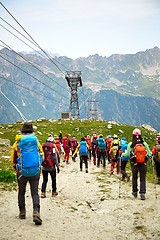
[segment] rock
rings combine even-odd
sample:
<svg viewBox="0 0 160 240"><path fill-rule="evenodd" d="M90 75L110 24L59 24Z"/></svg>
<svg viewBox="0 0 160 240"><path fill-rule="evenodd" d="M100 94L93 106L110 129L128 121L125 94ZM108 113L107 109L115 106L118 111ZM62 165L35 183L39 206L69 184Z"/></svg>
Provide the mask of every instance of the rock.
<svg viewBox="0 0 160 240"><path fill-rule="evenodd" d="M33 126L33 131L36 131L37 130L37 126Z"/></svg>
<svg viewBox="0 0 160 240"><path fill-rule="evenodd" d="M39 118L37 121L39 122L43 120L45 120L45 118L41 117L43 118Z"/></svg>
<svg viewBox="0 0 160 240"><path fill-rule="evenodd" d="M19 123L23 124L25 122L23 120L19 120L15 123Z"/></svg>
<svg viewBox="0 0 160 240"><path fill-rule="evenodd" d="M120 134L121 133L124 133L123 130L119 129Z"/></svg>
<svg viewBox="0 0 160 240"><path fill-rule="evenodd" d="M142 128L155 132L157 132L157 130L156 130L149 125L148 124L144 124L143 123Z"/></svg>
<svg viewBox="0 0 160 240"><path fill-rule="evenodd" d="M39 131L37 131L37 134L42 135L44 135Z"/></svg>
<svg viewBox="0 0 160 240"><path fill-rule="evenodd" d="M118 125L119 127L119 124L114 121L108 121L108 124Z"/></svg>
<svg viewBox="0 0 160 240"><path fill-rule="evenodd" d="M10 146L10 140L8 139L4 139L0 138L0 145Z"/></svg>

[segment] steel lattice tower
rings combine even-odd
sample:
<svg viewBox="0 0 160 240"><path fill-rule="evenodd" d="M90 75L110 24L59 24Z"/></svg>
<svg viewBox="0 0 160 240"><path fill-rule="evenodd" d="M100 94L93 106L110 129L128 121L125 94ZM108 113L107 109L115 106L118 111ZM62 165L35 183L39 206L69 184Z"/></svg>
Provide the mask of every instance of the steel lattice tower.
<svg viewBox="0 0 160 240"><path fill-rule="evenodd" d="M98 120L99 119L98 110L98 103L100 102L93 100L88 100L87 103L87 119L97 119Z"/></svg>
<svg viewBox="0 0 160 240"><path fill-rule="evenodd" d="M82 71L67 71L67 73L65 77L68 83L68 85L71 89L71 93L70 108L71 115L73 118L80 119L79 107L78 98L77 89L78 87L82 87L81 72Z"/></svg>

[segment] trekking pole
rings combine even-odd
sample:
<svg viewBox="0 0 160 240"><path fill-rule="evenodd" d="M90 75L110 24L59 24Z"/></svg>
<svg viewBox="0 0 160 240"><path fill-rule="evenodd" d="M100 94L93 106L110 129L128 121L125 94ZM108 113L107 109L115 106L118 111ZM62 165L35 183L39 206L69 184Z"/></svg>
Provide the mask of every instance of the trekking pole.
<svg viewBox="0 0 160 240"><path fill-rule="evenodd" d="M121 157L120 155L119 166L119 199L121 196L120 197L121 188Z"/></svg>
<svg viewBox="0 0 160 240"><path fill-rule="evenodd" d="M157 200L157 195L156 188L155 175L154 166L153 155L152 157L152 161L153 171L154 185L155 191L155 196Z"/></svg>

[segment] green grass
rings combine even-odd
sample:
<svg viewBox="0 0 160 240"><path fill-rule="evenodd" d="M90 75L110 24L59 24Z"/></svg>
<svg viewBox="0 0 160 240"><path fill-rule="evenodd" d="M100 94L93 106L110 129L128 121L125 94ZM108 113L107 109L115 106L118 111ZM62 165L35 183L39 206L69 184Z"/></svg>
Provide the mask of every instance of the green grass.
<svg viewBox="0 0 160 240"><path fill-rule="evenodd" d="M108 123L107 121L91 120L62 120L58 119L53 122L47 120L37 121L32 121L33 126L37 127L35 134L38 138L41 144L45 142L47 138L49 133L54 136L59 136L60 130L64 137L66 133L70 133L70 140L74 134L79 142L82 136L88 135L92 136L92 135L95 130L98 134L102 133L104 137L107 135L112 135L117 134L119 138L126 137L128 142L132 140L132 134L134 127L129 125L121 124L116 125L112 124L112 129L107 129ZM23 124L19 123L14 124L0 124L0 131L1 133L0 138L9 139L12 146L15 141L16 134L21 133L19 130ZM15 170L13 169L13 165L8 158L3 158L3 156L10 156L11 151L11 147L7 146L3 146L1 143L0 148L0 170L5 170L15 174ZM142 133L143 139L148 143L151 150L156 142L157 134L139 127ZM147 178L148 181L153 182L153 167L150 165L148 165ZM100 175L102 178L106 175L106 171L101 171ZM130 165L131 164L127 164L126 170L131 173ZM120 129L124 133L119 132Z"/></svg>

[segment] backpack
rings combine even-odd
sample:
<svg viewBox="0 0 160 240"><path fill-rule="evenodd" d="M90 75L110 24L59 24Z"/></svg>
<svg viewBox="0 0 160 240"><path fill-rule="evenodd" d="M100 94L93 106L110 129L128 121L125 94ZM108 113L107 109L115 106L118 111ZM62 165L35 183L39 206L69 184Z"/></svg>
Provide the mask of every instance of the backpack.
<svg viewBox="0 0 160 240"><path fill-rule="evenodd" d="M96 139L92 141L92 151L95 151L97 147L98 143L97 139Z"/></svg>
<svg viewBox="0 0 160 240"><path fill-rule="evenodd" d="M107 139L107 150L110 151L112 140L113 139Z"/></svg>
<svg viewBox="0 0 160 240"><path fill-rule="evenodd" d="M79 151L80 155L85 156L88 154L88 150L86 141L81 141L80 143L80 147Z"/></svg>
<svg viewBox="0 0 160 240"><path fill-rule="evenodd" d="M92 138L88 137L87 136L86 141L90 148L91 143L91 139Z"/></svg>
<svg viewBox="0 0 160 240"><path fill-rule="evenodd" d="M18 149L20 153L20 157L17 158L17 168L22 175L26 177L29 177L37 175L40 171L40 164L41 166L39 150L37 139L32 133L31 135L27 135L21 138L18 144Z"/></svg>
<svg viewBox="0 0 160 240"><path fill-rule="evenodd" d="M119 146L119 141L117 140L113 140L112 151L112 157L113 159L117 159L117 153Z"/></svg>
<svg viewBox="0 0 160 240"><path fill-rule="evenodd" d="M73 152L76 148L78 144L77 145L77 140L76 139L72 139L71 142L71 149Z"/></svg>
<svg viewBox="0 0 160 240"><path fill-rule="evenodd" d="M136 163L139 164L144 164L145 163L145 159L147 152L144 145L141 143L139 143L135 145L134 148L134 153L136 157Z"/></svg>
<svg viewBox="0 0 160 240"><path fill-rule="evenodd" d="M53 150L54 146L53 143L49 142L47 142L43 144L42 147L44 154L44 161L42 162L42 166L46 168L48 168L54 165L55 163L55 154L53 154Z"/></svg>
<svg viewBox="0 0 160 240"><path fill-rule="evenodd" d="M69 139L67 137L63 137L63 145L64 149L69 149Z"/></svg>
<svg viewBox="0 0 160 240"><path fill-rule="evenodd" d="M60 140L59 139L55 139L55 144L59 152L60 150L61 147L60 146Z"/></svg>
<svg viewBox="0 0 160 240"><path fill-rule="evenodd" d="M156 159L159 163L160 161L160 144L156 145Z"/></svg>
<svg viewBox="0 0 160 240"><path fill-rule="evenodd" d="M125 144L121 144L121 149L123 152L124 154L126 152L128 145L127 143L123 143ZM124 161L128 161L130 158L130 153L129 156L126 157L122 156L122 160Z"/></svg>
<svg viewBox="0 0 160 240"><path fill-rule="evenodd" d="M98 143L98 149L101 150L105 150L106 148L106 142L104 138L99 138L97 139Z"/></svg>

